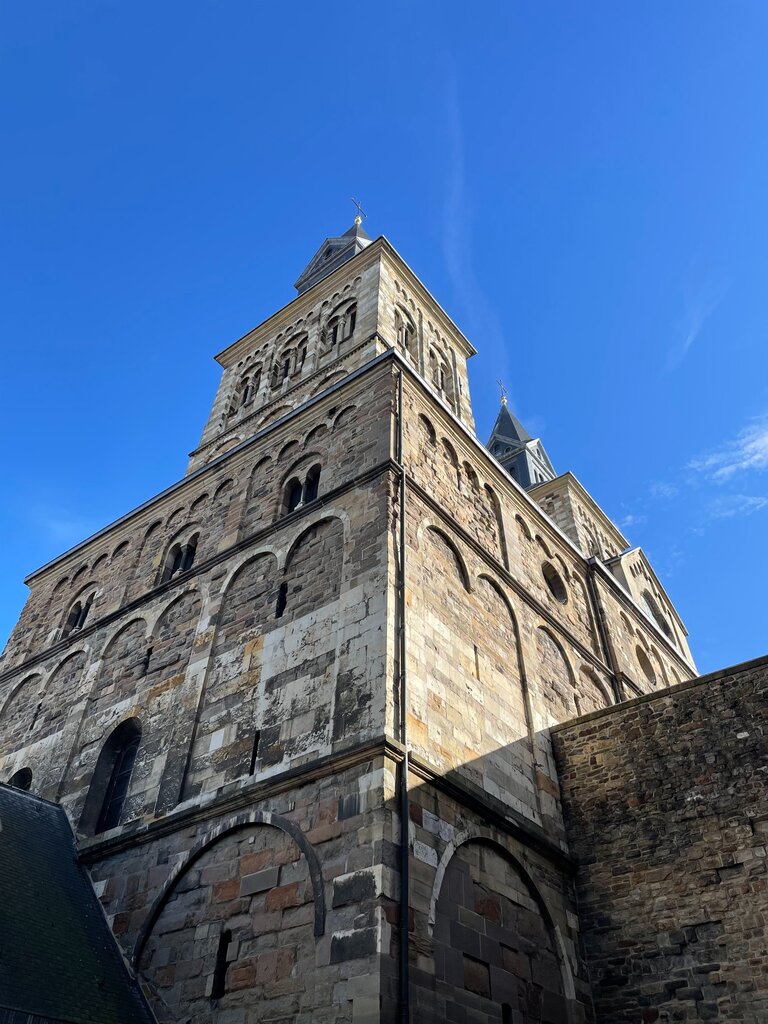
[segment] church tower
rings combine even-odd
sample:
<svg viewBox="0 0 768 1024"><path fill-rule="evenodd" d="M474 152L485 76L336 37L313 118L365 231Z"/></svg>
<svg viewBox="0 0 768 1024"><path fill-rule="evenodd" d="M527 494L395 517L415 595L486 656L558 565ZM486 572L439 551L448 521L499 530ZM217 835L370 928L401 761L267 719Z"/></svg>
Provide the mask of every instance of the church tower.
<svg viewBox="0 0 768 1024"><path fill-rule="evenodd" d="M29 576L30 597L0 661L0 771L4 780L62 805L77 834L77 848L114 932L159 1021L228 1022L533 1022L588 1021L591 1011L550 729L557 723L695 675L683 625L640 548L632 549L570 471L557 477L544 449L503 406L487 449L476 436L465 363L475 349L384 237L369 239L358 220L346 233L325 240L296 282L297 297L216 356L223 375L185 477Z"/></svg>
<svg viewBox="0 0 768 1024"><path fill-rule="evenodd" d="M501 408L491 434L487 447L513 479L526 489L554 479L556 474L542 443L539 439L532 438L519 421L510 411L505 397L503 396Z"/></svg>

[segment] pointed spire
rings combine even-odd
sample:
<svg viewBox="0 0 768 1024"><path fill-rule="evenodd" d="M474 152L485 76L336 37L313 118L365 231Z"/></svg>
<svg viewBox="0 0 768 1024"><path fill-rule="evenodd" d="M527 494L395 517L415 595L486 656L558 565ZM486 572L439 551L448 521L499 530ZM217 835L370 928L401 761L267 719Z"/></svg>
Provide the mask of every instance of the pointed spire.
<svg viewBox="0 0 768 1024"><path fill-rule="evenodd" d="M538 438L533 438L509 409L505 393L502 388L501 407L486 447L491 453L520 485L527 489L555 478L556 474L542 443Z"/></svg>
<svg viewBox="0 0 768 1024"><path fill-rule="evenodd" d="M489 448L496 435L500 439L512 442L519 445L524 444L532 440L530 435L519 421L511 412L507 404L506 396L502 396L502 404L488 444Z"/></svg>

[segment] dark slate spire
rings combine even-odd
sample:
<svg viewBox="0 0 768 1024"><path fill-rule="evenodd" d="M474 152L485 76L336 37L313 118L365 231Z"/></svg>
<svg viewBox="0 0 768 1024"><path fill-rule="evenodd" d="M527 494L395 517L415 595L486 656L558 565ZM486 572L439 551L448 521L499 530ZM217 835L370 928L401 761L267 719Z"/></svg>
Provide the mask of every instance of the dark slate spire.
<svg viewBox="0 0 768 1024"><path fill-rule="evenodd" d="M296 290L301 294L310 288L368 246L372 241L362 227L362 219L358 214L352 227L340 236L327 238L295 283Z"/></svg>
<svg viewBox="0 0 768 1024"><path fill-rule="evenodd" d="M533 440L519 421L510 411L505 398L504 398L492 432L489 446L497 436L500 441L508 441L514 444L521 445Z"/></svg>
<svg viewBox="0 0 768 1024"><path fill-rule="evenodd" d="M521 486L527 489L555 478L556 473L540 439L532 437L508 408L506 398L502 397L502 405L487 445L489 451Z"/></svg>

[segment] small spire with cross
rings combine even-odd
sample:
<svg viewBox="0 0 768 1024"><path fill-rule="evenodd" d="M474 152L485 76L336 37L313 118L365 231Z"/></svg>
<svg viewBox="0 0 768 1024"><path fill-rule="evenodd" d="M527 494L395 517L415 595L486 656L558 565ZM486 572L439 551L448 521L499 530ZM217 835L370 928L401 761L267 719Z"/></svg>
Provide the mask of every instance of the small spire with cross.
<svg viewBox="0 0 768 1024"><path fill-rule="evenodd" d="M502 407L507 405L507 391L502 380L497 378L497 384L500 390L501 400Z"/></svg>
<svg viewBox="0 0 768 1024"><path fill-rule="evenodd" d="M356 215L354 221L355 225L360 225L363 218L367 218L367 214L365 212L362 208L361 204L353 197L351 200L356 208Z"/></svg>

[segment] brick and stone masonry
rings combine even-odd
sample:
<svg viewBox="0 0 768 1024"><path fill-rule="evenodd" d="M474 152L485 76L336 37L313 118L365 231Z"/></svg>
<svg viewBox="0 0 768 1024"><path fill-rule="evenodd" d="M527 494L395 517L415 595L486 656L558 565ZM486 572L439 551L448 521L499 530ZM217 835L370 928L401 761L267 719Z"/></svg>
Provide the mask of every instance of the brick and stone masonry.
<svg viewBox="0 0 768 1024"><path fill-rule="evenodd" d="M298 297L218 355L223 377L186 477L29 577L30 597L0 661L0 769L3 778L63 804L78 834L78 848L116 935L160 1020L250 1024L254 1022L544 1022L593 1020L592 998L578 914L576 838L566 828L551 727L696 675L683 625L640 548L623 551L624 538L570 473L524 491L476 438L466 370L473 348L383 237L371 242L356 228L317 250Z"/></svg>

